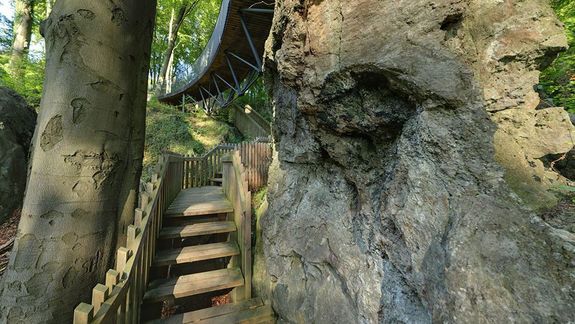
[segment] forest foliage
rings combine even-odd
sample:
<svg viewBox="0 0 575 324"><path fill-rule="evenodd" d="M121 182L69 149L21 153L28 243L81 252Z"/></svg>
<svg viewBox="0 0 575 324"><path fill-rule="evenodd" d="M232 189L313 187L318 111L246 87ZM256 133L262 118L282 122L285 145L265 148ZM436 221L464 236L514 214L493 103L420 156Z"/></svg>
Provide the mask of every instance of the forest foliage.
<svg viewBox="0 0 575 324"><path fill-rule="evenodd" d="M19 67L25 72L18 79L11 76L8 68L13 38L12 21L0 14L0 83L17 91L34 107L38 107L41 99L45 60L43 49L43 41L39 31L40 24L48 15L49 1L34 1L34 11L32 35L32 51ZM541 75L540 87L549 105L562 106L572 113L575 113L575 0L549 0L560 20L564 23L569 42L570 48L559 56ZM221 0L200 0L186 15L178 33L173 55L174 59L171 74L174 78L185 76L191 65L200 54L209 40L218 17ZM171 18L178 9L195 1L189 0L159 0L151 57L150 72L150 88L153 88L158 80L159 74L166 52ZM243 97L238 98L236 103L241 105L249 104L267 119L272 120L271 103L262 80L259 80Z"/></svg>
<svg viewBox="0 0 575 324"><path fill-rule="evenodd" d="M34 1L32 36L31 50L26 58L18 64L17 68L24 72L18 77L14 77L14 74L9 73L9 64L11 53L11 46L14 38L13 27L14 22L7 17L0 14L0 84L12 88L25 98L31 106L38 108L41 99L44 77L45 56L44 53L44 42L40 32L40 23L47 18L50 9L49 5L50 1ZM10 6L14 7L13 2Z"/></svg>
<svg viewBox="0 0 575 324"><path fill-rule="evenodd" d="M557 59L546 69L542 73L540 83L551 106L562 106L570 112L575 114L575 1L571 0L551 0L550 2L558 17L564 23L569 45L569 49L559 55Z"/></svg>
<svg viewBox="0 0 575 324"><path fill-rule="evenodd" d="M192 0L159 0L156 20L156 24L152 48L152 53L150 69L150 82L153 87L158 82L160 72L166 53L168 42L170 23L173 13L177 12L184 5L195 3L192 9L185 15L183 23L177 34L177 39L174 51L174 59L172 75L177 77L185 74L190 66L200 55L209 40L217 20L221 3L221 0L201 0L196 3Z"/></svg>

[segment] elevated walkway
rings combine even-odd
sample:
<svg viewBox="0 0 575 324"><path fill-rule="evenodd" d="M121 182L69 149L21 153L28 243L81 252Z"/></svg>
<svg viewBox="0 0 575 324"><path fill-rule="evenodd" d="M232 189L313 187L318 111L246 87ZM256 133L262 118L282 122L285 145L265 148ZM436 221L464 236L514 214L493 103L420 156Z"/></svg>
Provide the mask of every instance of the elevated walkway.
<svg viewBox="0 0 575 324"><path fill-rule="evenodd" d="M273 1L237 0L223 0L215 28L207 45L198 59L190 65L188 74L177 76L174 91L159 97L160 102L175 105L191 101L202 102L208 111L212 108L211 105L217 104L222 107L227 106L235 97L243 95L262 71L262 59L265 42L269 34L273 17Z"/></svg>

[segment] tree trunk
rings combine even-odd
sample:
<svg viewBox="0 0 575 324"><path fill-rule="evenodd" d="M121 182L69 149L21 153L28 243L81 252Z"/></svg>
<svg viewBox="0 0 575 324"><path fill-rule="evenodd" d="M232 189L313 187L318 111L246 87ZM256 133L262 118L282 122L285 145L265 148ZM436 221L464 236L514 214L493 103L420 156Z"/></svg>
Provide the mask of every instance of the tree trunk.
<svg viewBox="0 0 575 324"><path fill-rule="evenodd" d="M160 71L157 88L156 90L157 94L161 94L166 93L166 77L170 64L177 39L179 30L187 14L193 8L197 5L198 1L196 1L191 5L185 4L180 8L176 17L175 22L171 20L170 33L168 39L168 45L164 57L162 67Z"/></svg>
<svg viewBox="0 0 575 324"><path fill-rule="evenodd" d="M28 52L30 44L33 21L34 0L15 0L15 7L14 32L14 39L12 49L12 54L10 62L10 66L13 73L17 74L21 69L22 60L25 58Z"/></svg>
<svg viewBox="0 0 575 324"><path fill-rule="evenodd" d="M136 182L141 163L142 147L146 79L156 5L156 1L125 0L121 1L61 0L56 3L50 16L44 26L47 48L46 81L37 126L33 141L31 169L18 234L2 284L4 288L0 297L0 322L39 322L62 323L71 321L73 309L81 301L89 301L92 286L102 279L113 258L118 215L122 215L123 206L134 206Z"/></svg>
<svg viewBox="0 0 575 324"><path fill-rule="evenodd" d="M166 85L165 90L166 93L170 93L172 89L173 73L173 69L174 69L173 65L174 57L174 51L172 51L168 65L166 77L165 81Z"/></svg>
<svg viewBox="0 0 575 324"><path fill-rule="evenodd" d="M169 54L169 58L165 77L164 76L165 82L165 86L163 90L164 93L168 93L171 92L171 71L173 63L174 54L175 46L174 47ZM172 8L171 12L169 30L168 35L168 39L172 39L173 38L173 34L175 15L175 10Z"/></svg>
<svg viewBox="0 0 575 324"><path fill-rule="evenodd" d="M52 0L46 0L46 4L45 2L46 8L46 16L47 18L50 14L52 10L53 4L54 1Z"/></svg>

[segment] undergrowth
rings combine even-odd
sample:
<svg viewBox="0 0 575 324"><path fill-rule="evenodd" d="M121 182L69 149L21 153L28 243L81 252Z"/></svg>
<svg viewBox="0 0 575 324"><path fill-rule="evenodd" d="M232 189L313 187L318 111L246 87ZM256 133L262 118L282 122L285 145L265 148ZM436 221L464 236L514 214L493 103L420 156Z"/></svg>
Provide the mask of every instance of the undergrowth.
<svg viewBox="0 0 575 324"><path fill-rule="evenodd" d="M40 104L42 94L44 75L44 68L45 64L44 59L34 60L26 59L18 64L18 69L23 72L17 76L10 72L9 62L10 58L10 54L0 54L0 86L5 86L12 89L25 98L28 103L37 110Z"/></svg>
<svg viewBox="0 0 575 324"><path fill-rule="evenodd" d="M200 156L210 148L222 142L238 143L243 139L236 129L225 122L207 116L202 109L191 109L191 106L187 107L192 112L181 112L179 108L159 103L155 98L148 102L146 124L146 141L144 155L144 165L142 179L146 181L150 178L153 168L162 152L168 151L184 155Z"/></svg>
<svg viewBox="0 0 575 324"><path fill-rule="evenodd" d="M551 0L550 2L558 17L565 25L566 32L570 49L560 54L556 60L546 69L541 73L540 84L543 90L547 95L551 105L564 107L568 111L575 114L575 1L569 0Z"/></svg>

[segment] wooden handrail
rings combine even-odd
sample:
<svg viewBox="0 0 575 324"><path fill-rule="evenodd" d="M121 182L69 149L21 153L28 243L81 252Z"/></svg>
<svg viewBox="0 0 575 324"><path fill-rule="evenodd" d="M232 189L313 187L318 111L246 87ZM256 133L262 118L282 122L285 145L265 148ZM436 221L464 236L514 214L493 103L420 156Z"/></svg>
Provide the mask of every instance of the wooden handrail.
<svg viewBox="0 0 575 324"><path fill-rule="evenodd" d="M232 257L231 266L238 266L241 270L244 276L244 285L235 289L232 294L232 300L237 301L251 299L252 262L251 264L251 193L248 188L245 169L242 163L239 150L237 150L223 157L223 189L226 196L234 208L233 219L236 225L237 231L232 234L232 239L237 240L240 251L238 256Z"/></svg>
<svg viewBox="0 0 575 324"><path fill-rule="evenodd" d="M212 181L222 169L222 159L225 155L239 149L242 161L247 170L247 177L250 190L255 191L267 183L268 168L272 158L272 150L268 138L256 138L255 140L238 144L224 143L217 145L201 156L197 157L183 156L184 177L182 180L182 189L213 185Z"/></svg>
<svg viewBox="0 0 575 324"><path fill-rule="evenodd" d="M182 165L183 159L175 155L165 153L160 160L157 173L152 176L152 181L146 184L146 191L140 194L140 206L135 211L134 224L129 226L126 245L117 250L116 265L106 273L106 284L98 284L93 290L91 304L81 303L75 309L73 322L77 324L92 323L139 323L141 303L149 277L149 272L154 256L156 248L156 242L161 226L163 213L181 189Z"/></svg>

